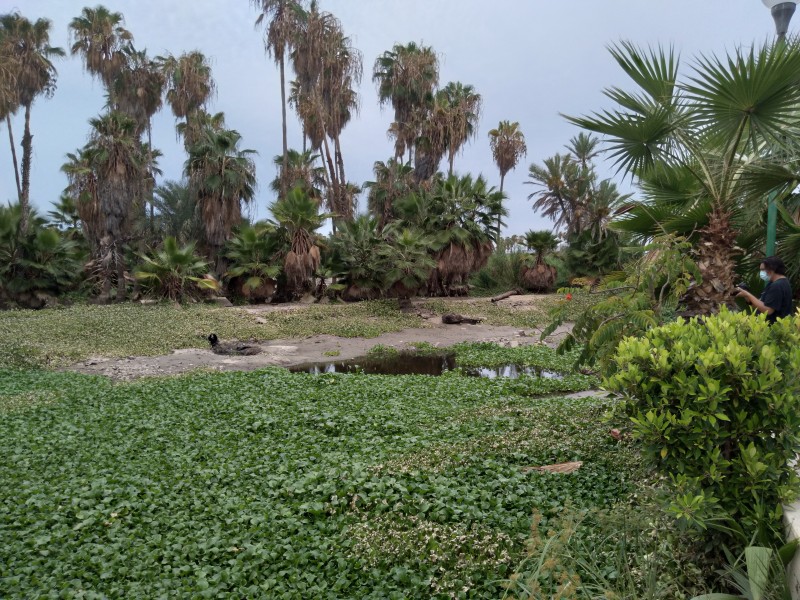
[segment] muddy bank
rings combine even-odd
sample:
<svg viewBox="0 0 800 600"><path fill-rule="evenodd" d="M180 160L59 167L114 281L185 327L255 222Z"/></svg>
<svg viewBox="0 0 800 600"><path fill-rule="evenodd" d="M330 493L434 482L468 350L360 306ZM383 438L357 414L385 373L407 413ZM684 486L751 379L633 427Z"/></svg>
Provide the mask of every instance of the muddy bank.
<svg viewBox="0 0 800 600"><path fill-rule="evenodd" d="M343 338L327 335L320 335L302 339L276 340L260 343L263 353L252 356L223 356L212 353L209 349L181 349L164 356L114 358L94 357L71 366L70 370L88 374L102 375L121 380L128 380L141 377L173 375L199 369L218 371L248 371L270 366L288 367L329 360L346 360L365 355L373 346L382 345L400 350L413 348L415 344L425 342L437 347L445 347L464 342L476 342L489 341L514 345L523 345L539 343L540 331L503 326L479 325L449 326L439 325L428 328L410 329L384 334L375 338ZM568 330L563 328L548 339L548 344L555 344Z"/></svg>

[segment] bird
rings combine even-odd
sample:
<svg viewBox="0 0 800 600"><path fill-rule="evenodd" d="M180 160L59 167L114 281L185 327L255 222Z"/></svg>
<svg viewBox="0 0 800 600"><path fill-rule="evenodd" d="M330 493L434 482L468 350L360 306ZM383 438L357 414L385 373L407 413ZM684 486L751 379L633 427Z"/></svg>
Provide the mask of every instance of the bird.
<svg viewBox="0 0 800 600"><path fill-rule="evenodd" d="M239 341L227 342L220 342L216 334L212 332L207 339L211 345L211 349L215 354L226 355L237 355L241 356L254 355L261 353L262 349L257 346L244 343Z"/></svg>

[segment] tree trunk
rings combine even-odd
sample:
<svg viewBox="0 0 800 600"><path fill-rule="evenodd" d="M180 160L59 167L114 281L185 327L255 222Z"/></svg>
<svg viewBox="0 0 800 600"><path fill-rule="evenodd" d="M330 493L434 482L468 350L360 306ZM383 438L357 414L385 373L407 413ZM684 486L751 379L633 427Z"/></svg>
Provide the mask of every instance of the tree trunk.
<svg viewBox="0 0 800 600"><path fill-rule="evenodd" d="M497 221L497 241L499 244L501 237L501 214L498 214ZM504 185L505 173L501 173L500 193L502 196L504 189ZM502 206L502 198L501 200L501 208Z"/></svg>
<svg viewBox="0 0 800 600"><path fill-rule="evenodd" d="M30 120L31 104L25 105L24 128L24 132L22 140L23 157L22 158L22 193L20 201L21 207L21 222L20 226L23 233L27 232L30 213L30 203L29 199L30 193L30 177L32 154L32 136L30 132Z"/></svg>
<svg viewBox="0 0 800 600"><path fill-rule="evenodd" d="M8 130L11 153L19 201L22 202L22 190L20 181L20 177L15 145L13 134L12 124L10 114L6 114L6 121Z"/></svg>
<svg viewBox="0 0 800 600"><path fill-rule="evenodd" d="M697 264L703 280L700 284L691 287L682 300L686 307L689 315L705 315L717 313L722 305L732 307L734 303L731 293L735 285L736 232L731 227L729 213L720 207L714 207L709 217L708 225L700 231L700 241L695 251Z"/></svg>
<svg viewBox="0 0 800 600"><path fill-rule="evenodd" d="M336 169L331 154L330 148L327 137L323 137L324 150L325 160L328 167L330 178L329 201L329 209L334 213L338 212L338 205L340 200L339 183ZM332 220L335 228L335 222L336 216Z"/></svg>
<svg viewBox="0 0 800 600"><path fill-rule="evenodd" d="M155 238L154 204L154 199L155 177L152 165L152 140L151 119L148 118L147 128L148 142L148 167L152 180L149 191L150 217L150 224L151 236Z"/></svg>
<svg viewBox="0 0 800 600"><path fill-rule="evenodd" d="M338 177L340 185L340 196L339 203L344 213L342 216L346 221L351 221L353 217L353 208L347 193L347 182L345 174L343 159L339 136L337 135L334 139L335 156L336 160Z"/></svg>
<svg viewBox="0 0 800 600"><path fill-rule="evenodd" d="M117 290L116 301L121 302L125 301L127 296L127 285L124 274L125 270L125 263L123 253L118 241L115 245L115 258L117 273Z"/></svg>
<svg viewBox="0 0 800 600"><path fill-rule="evenodd" d="M285 80L285 58L281 55L280 66L281 91L282 127L283 161L280 185L282 197L286 198L287 190L287 184L286 179L288 172L288 150L287 127L286 93Z"/></svg>
<svg viewBox="0 0 800 600"><path fill-rule="evenodd" d="M451 151L449 154L449 176L452 177L454 170L454 160L455 152Z"/></svg>

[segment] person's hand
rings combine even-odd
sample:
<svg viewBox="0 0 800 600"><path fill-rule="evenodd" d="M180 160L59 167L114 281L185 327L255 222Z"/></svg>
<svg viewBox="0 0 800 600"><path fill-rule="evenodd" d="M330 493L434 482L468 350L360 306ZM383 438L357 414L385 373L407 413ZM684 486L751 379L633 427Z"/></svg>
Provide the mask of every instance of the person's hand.
<svg viewBox="0 0 800 600"><path fill-rule="evenodd" d="M746 298L750 295L749 292L738 287L735 287L734 290L735 292L734 297L739 298Z"/></svg>

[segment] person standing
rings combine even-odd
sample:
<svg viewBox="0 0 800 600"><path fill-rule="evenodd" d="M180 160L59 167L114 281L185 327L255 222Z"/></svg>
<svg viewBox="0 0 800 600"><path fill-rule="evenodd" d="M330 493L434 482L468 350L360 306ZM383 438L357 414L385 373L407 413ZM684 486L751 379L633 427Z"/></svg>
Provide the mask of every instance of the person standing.
<svg viewBox="0 0 800 600"><path fill-rule="evenodd" d="M792 315L792 290L789 281L785 275L786 269L784 262L776 256L772 256L763 260L760 265L760 278L766 282L766 287L758 299L749 291L736 287L736 297L742 297L759 312L767 314L767 319L770 324L775 323L777 319Z"/></svg>

